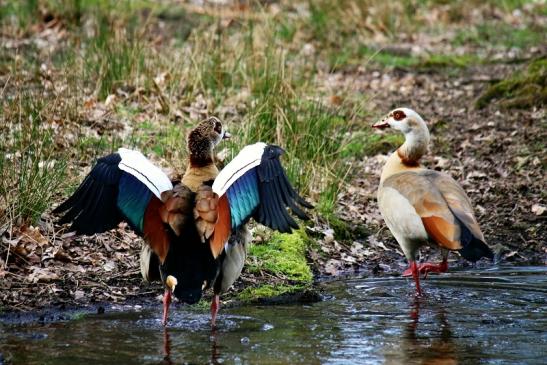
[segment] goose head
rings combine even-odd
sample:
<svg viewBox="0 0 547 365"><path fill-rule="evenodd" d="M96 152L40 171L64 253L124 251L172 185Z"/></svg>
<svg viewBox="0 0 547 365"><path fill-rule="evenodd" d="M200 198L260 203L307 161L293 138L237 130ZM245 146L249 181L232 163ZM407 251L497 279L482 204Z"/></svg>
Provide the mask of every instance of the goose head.
<svg viewBox="0 0 547 365"><path fill-rule="evenodd" d="M223 140L228 139L232 136L226 129L217 117L212 116L200 122L189 134L187 141L189 153L190 153L190 161L193 166L205 166L213 162L213 149Z"/></svg>
<svg viewBox="0 0 547 365"><path fill-rule="evenodd" d="M403 133L405 137L405 142L397 151L402 160L412 163L417 162L421 156L427 152L430 139L429 131L425 122L421 116L411 108L397 108L391 111L381 119L372 125L373 128L382 129L389 128Z"/></svg>

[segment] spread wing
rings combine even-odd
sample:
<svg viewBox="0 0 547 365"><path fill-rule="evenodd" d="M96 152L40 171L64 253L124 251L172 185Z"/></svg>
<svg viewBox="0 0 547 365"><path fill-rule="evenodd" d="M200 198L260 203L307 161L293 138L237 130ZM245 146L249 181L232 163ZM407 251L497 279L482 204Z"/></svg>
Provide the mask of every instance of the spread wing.
<svg viewBox="0 0 547 365"><path fill-rule="evenodd" d="M290 232L299 226L289 212L302 219L308 219L307 215L302 208L312 208L312 206L299 196L290 183L278 157L284 152L280 147L263 143L246 146L223 170L214 181L212 188L203 186L198 192L195 214L199 232L204 241L208 239L214 256L217 257L222 251L231 233L244 224L252 217L258 222L281 232Z"/></svg>
<svg viewBox="0 0 547 365"><path fill-rule="evenodd" d="M167 175L154 165L139 152L121 148L118 152L99 159L96 164L72 196L55 209L54 213L65 213L58 223L72 223L70 229L80 234L91 234L104 232L115 227L123 220L127 221L136 233L144 237L162 261L167 253L169 244L169 238L164 226L166 223L177 235L188 211L191 217L194 197L181 186L174 189Z"/></svg>
<svg viewBox="0 0 547 365"><path fill-rule="evenodd" d="M463 257L471 261L476 261L483 256L492 258L493 254L485 243L484 237L477 222L469 199L459 184L448 175L440 172L429 170L414 172L405 172L394 175L384 181L383 186L395 189L410 202L418 214L429 237L442 247L452 250L459 250Z"/></svg>

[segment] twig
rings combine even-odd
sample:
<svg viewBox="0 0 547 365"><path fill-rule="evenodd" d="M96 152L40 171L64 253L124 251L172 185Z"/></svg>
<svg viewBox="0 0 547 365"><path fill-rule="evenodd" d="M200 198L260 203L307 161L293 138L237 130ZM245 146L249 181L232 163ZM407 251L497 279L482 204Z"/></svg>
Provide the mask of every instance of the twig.
<svg viewBox="0 0 547 365"><path fill-rule="evenodd" d="M3 99L3 97L6 87L7 89L7 85L8 85L11 78L11 74L9 74L5 84L0 94L0 99Z"/></svg>
<svg viewBox="0 0 547 365"><path fill-rule="evenodd" d="M152 291L139 292L135 293L131 293L123 294L127 297L132 297L151 294L155 294L158 292L155 290L150 290Z"/></svg>

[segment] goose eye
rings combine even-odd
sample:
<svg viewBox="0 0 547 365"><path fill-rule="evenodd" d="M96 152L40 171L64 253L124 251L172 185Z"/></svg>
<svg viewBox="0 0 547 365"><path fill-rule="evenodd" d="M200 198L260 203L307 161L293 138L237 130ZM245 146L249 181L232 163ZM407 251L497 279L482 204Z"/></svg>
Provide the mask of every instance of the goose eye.
<svg viewBox="0 0 547 365"><path fill-rule="evenodd" d="M221 123L217 121L215 124L214 130L219 134L223 133L222 132L222 127Z"/></svg>
<svg viewBox="0 0 547 365"><path fill-rule="evenodd" d="M398 110L393 113L394 120L399 121L405 118L406 117L405 113L399 110Z"/></svg>

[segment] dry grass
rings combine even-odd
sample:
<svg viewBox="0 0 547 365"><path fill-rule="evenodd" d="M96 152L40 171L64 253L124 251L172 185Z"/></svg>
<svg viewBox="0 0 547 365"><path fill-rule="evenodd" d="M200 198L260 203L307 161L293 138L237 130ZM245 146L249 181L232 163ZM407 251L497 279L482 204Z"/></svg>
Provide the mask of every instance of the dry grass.
<svg viewBox="0 0 547 365"><path fill-rule="evenodd" d="M229 146L232 156L242 145L260 140L281 145L287 149L286 162L292 180L328 214L335 202L337 190L347 175L348 167L341 159L362 154L348 133L358 131L366 137L361 121L366 115L366 95L357 95L350 89L334 90L324 87L324 75L333 70L377 64L399 67L435 66L460 66L479 61L476 57L441 55L421 56L394 49L383 50L375 45L390 40L394 43L404 41L417 30L432 37L444 31L454 35L454 42L475 41L453 29L483 29L490 24L482 21L491 13L502 19L512 16L514 8L528 14L540 9L538 4L524 1L478 2L479 17L468 8L442 1L409 0L398 2L345 0L334 3L323 0L305 3L298 7L284 1L269 8L256 4L246 8L160 4L145 1L28 0L2 3L2 33L5 40L0 61L3 99L2 108L3 132L7 137L0 148L5 156L22 155L32 166L42 164L44 159L67 161L69 180L78 179L81 164L90 165L96 157L123 145L141 149L179 171L184 168L186 130L206 114L219 114L238 135ZM28 129L24 121L36 114L32 125L53 135L46 155L31 154L9 130ZM10 216L33 221L54 201L55 193L48 193L36 207ZM13 177L23 176L26 164L4 156L1 167ZM3 213L19 199L14 199L15 190L3 186ZM60 180L47 183L53 190L65 190L73 184ZM63 177L65 166L61 164L59 173L43 175L37 170L32 172L47 180ZM21 107L20 99L41 101Z"/></svg>

